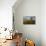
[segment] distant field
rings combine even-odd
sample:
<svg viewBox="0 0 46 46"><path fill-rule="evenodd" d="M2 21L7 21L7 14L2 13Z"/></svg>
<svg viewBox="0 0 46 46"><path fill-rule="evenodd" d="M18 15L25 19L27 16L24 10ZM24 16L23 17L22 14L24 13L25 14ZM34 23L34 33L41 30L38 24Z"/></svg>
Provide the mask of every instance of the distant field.
<svg viewBox="0 0 46 46"><path fill-rule="evenodd" d="M35 24L35 20L25 20L27 21L23 21L23 24Z"/></svg>

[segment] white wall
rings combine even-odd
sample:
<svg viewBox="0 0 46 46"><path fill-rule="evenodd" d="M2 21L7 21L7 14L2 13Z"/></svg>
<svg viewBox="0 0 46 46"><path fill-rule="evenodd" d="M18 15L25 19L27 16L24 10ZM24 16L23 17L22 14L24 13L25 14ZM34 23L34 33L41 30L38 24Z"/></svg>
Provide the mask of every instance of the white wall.
<svg viewBox="0 0 46 46"><path fill-rule="evenodd" d="M35 41L36 45L37 46L41 46L41 0L23 0L23 2L16 7L16 5L14 5L14 9L12 10L14 10L15 22L15 27L19 32L23 32L25 38L28 37L26 38L31 39ZM23 22L23 16L35 16L36 18L36 24L34 25L24 25Z"/></svg>
<svg viewBox="0 0 46 46"><path fill-rule="evenodd" d="M42 46L46 46L46 0L42 0L41 3L41 37L42 39L41 38L42 42Z"/></svg>
<svg viewBox="0 0 46 46"><path fill-rule="evenodd" d="M0 27L6 27L10 29L12 28L12 8L13 4L17 1L15 0L0 0Z"/></svg>

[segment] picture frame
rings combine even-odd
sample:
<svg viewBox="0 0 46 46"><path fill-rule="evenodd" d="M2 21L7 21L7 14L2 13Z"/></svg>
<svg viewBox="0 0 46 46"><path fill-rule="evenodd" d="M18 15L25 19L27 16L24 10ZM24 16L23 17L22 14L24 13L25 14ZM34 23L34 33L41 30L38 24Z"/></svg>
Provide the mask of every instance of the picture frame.
<svg viewBox="0 0 46 46"><path fill-rule="evenodd" d="M36 17L34 16L23 16L23 24L36 24Z"/></svg>

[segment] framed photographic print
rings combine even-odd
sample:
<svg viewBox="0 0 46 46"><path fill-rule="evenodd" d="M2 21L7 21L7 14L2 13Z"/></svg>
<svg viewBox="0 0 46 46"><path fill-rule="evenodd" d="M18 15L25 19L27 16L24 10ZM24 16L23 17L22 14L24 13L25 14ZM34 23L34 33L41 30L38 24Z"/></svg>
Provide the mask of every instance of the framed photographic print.
<svg viewBox="0 0 46 46"><path fill-rule="evenodd" d="M36 24L36 17L34 16L23 16L23 24Z"/></svg>

